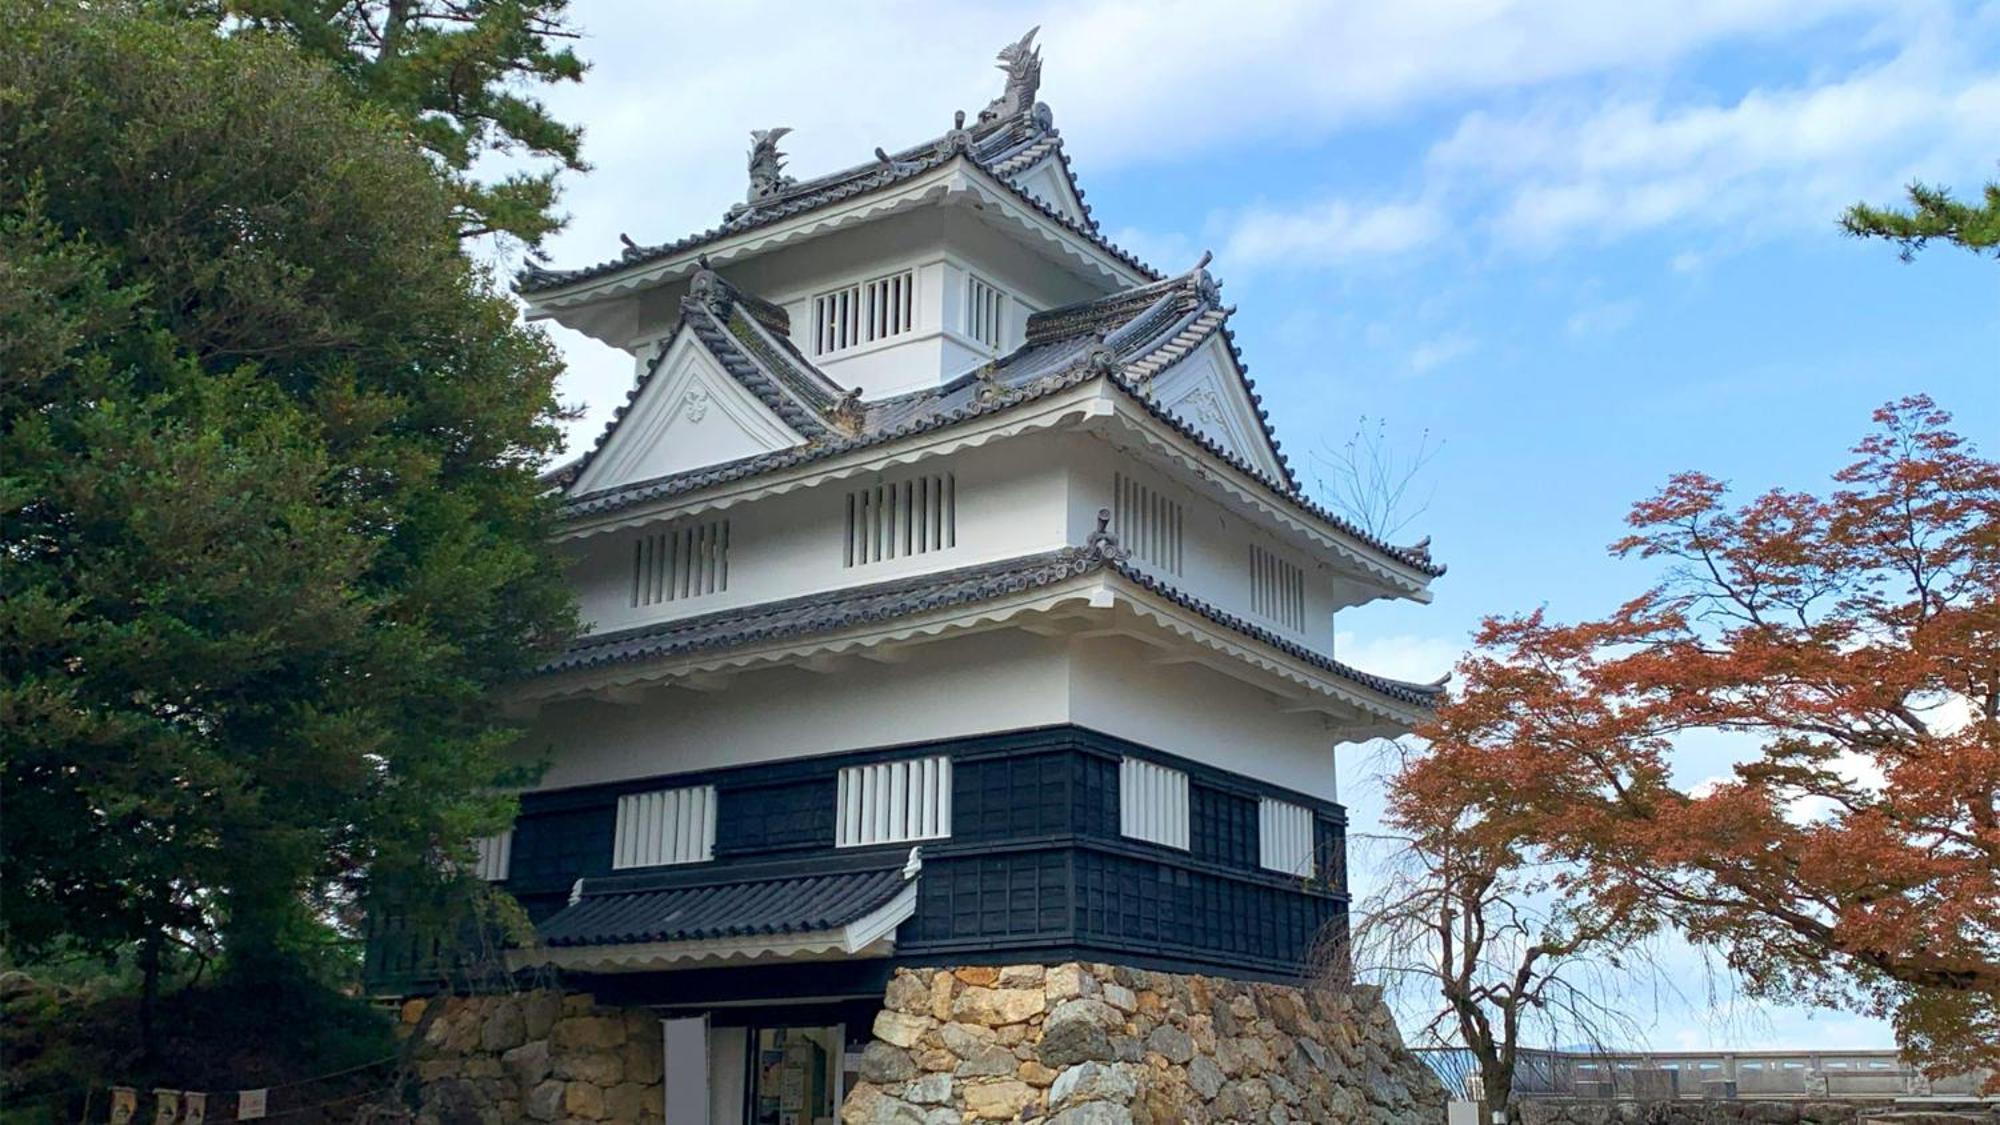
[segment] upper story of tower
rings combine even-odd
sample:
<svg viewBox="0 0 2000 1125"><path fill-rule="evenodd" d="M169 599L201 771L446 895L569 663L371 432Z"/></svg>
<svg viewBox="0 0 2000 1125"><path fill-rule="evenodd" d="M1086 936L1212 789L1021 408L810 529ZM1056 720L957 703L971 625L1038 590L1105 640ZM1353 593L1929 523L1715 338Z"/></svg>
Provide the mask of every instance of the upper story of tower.
<svg viewBox="0 0 2000 1125"><path fill-rule="evenodd" d="M692 280L704 261L737 287L784 310L798 351L829 378L872 399L936 386L1022 346L1029 315L1161 280L1158 273L1104 238L1077 185L1049 107L1035 101L1041 65L1030 34L1001 53L1005 92L970 121L962 111L941 135L852 167L800 181L787 174L779 145L789 128L753 131L746 196L711 229L653 246L626 241L619 257L578 270L526 270L519 280L531 317L550 319L641 356L673 331Z"/></svg>
<svg viewBox="0 0 2000 1125"><path fill-rule="evenodd" d="M1313 502L1299 487L1247 372L1208 258L1167 276L1106 241L1084 203L1048 108L1034 100L1041 65L1030 35L1002 52L1005 92L972 119L961 113L942 136L821 177L796 181L784 171L780 128L753 133L746 197L709 230L577 270L527 270L519 281L530 311L631 351L637 372L629 398L588 451L553 474L588 636L552 667L541 691L565 696L713 674L711 665L783 635L772 661L826 661L814 647L863 624L924 619L923 636L1031 624L1036 635L1136 631L1167 650L1162 661L1195 660L1336 720L1353 736L1407 729L1436 688L1373 678L1333 660L1334 613L1379 598L1426 600L1439 567L1424 544L1394 546Z"/></svg>

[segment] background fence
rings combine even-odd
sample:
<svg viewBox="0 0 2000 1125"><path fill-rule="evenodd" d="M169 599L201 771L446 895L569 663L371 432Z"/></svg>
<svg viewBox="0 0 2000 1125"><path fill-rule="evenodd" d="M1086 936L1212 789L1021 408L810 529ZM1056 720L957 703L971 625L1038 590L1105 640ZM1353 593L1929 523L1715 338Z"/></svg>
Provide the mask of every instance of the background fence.
<svg viewBox="0 0 2000 1125"><path fill-rule="evenodd" d="M1599 1098L1625 1100L1705 1099L1795 1099L1888 1100L1918 1098L1976 1099L1988 1075L1983 1072L1932 1079L1905 1065L1895 1051L1616 1052L1525 1050L1515 1070L1514 1094L1519 1097ZM1477 1097L1477 1069L1470 1051L1442 1048L1416 1051L1455 1093Z"/></svg>

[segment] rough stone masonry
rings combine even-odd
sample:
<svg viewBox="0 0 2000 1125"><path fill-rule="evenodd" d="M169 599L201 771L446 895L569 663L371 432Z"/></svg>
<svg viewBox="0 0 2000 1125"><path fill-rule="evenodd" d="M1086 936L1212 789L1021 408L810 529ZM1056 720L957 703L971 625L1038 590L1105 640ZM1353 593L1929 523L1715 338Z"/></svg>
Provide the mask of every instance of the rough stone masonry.
<svg viewBox="0 0 2000 1125"><path fill-rule="evenodd" d="M1175 1122L1380 1122L1430 1125L1442 1121L1446 1092L1433 1074L1404 1048L1388 1011L1371 988L1333 991L1069 962L1049 969L1038 965L897 970L843 1110L844 1125L952 1125L980 1121L1045 1122L1049 1125L1164 1125Z"/></svg>
<svg viewBox="0 0 2000 1125"><path fill-rule="evenodd" d="M956 1125L1006 1121L1052 1125L1166 1125L1177 1122L1325 1122L1435 1125L1443 1120L1446 1090L1404 1046L1388 1012L1373 989L1323 990L1091 964L897 969L842 1112L843 1125ZM660 1125L662 1068L657 1018L649 1010L601 1008L587 995L541 991L515 995L445 998L426 1021L424 1001L411 1001L404 1013L406 1026L421 1036L422 1125L496 1125L520 1121Z"/></svg>

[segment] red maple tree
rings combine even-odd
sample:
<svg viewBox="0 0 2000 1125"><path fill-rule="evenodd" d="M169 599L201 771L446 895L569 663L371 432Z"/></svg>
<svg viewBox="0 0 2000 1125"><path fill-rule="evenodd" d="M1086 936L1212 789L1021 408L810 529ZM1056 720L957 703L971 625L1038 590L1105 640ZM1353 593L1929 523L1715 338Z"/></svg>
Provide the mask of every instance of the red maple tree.
<svg viewBox="0 0 2000 1125"><path fill-rule="evenodd" d="M1575 865L1571 877L1605 907L1660 917L1721 954L1754 994L1891 1013L1907 1053L1933 1073L2000 1066L2000 463L1980 458L1931 399L1916 396L1886 406L1826 495L1774 490L1736 507L1720 481L1686 472L1630 512L1631 533L1611 550L1660 567L1660 583L1601 620L1559 625L1540 613L1486 620L1460 670L1461 688L1422 733L1433 746L1394 783L1404 816L1451 816L1468 832L1530 843ZM1673 775L1676 745L1699 732L1718 732L1747 746L1731 776L1687 786Z"/></svg>

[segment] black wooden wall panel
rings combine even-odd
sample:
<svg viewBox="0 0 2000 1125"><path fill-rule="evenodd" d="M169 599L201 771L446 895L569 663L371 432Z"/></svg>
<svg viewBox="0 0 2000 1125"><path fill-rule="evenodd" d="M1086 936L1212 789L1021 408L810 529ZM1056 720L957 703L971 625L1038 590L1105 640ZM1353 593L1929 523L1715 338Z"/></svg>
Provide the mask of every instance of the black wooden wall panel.
<svg viewBox="0 0 2000 1125"><path fill-rule="evenodd" d="M1317 876L1329 888L1341 894L1347 893L1346 855L1344 825L1329 818L1319 817L1314 819L1314 840Z"/></svg>
<svg viewBox="0 0 2000 1125"><path fill-rule="evenodd" d="M1191 784L1189 797L1190 811L1190 849L1196 857L1232 866L1254 868L1259 865L1258 802L1254 799L1201 784Z"/></svg>
<svg viewBox="0 0 2000 1125"><path fill-rule="evenodd" d="M568 889L577 878L607 874L611 869L616 804L608 803L602 806L542 812L523 816L517 821L510 863L510 882L521 889Z"/></svg>
<svg viewBox="0 0 2000 1125"><path fill-rule="evenodd" d="M1086 730L1058 728L896 750L782 762L526 796L516 830L509 887L537 919L564 907L575 879L609 874L617 795L646 786L714 783L718 790L716 862L834 852L838 769L851 762L943 752L953 755L953 833L948 840L925 843L917 914L899 933L898 956L959 954L980 949L1086 948L1281 974L1298 968L1325 934L1345 932L1345 821L1338 806L1314 802L1315 886L1275 877L1258 866L1257 783L1210 767L1165 756L1161 760L1190 774L1190 850L1182 852L1126 841L1119 835L1119 755L1152 752ZM396 954L371 949L371 970L412 958L408 947ZM414 936L384 931L382 946L409 945Z"/></svg>
<svg viewBox="0 0 2000 1125"><path fill-rule="evenodd" d="M1072 798L1072 830L1081 836L1116 837L1120 830L1119 764L1116 758L1078 752L1072 756L1075 783Z"/></svg>
<svg viewBox="0 0 2000 1125"><path fill-rule="evenodd" d="M779 784L749 787L719 788L715 851L718 857L793 849L830 848L834 845L837 809L837 774Z"/></svg>
<svg viewBox="0 0 2000 1125"><path fill-rule="evenodd" d="M964 841L1014 839L1068 832L1071 818L1072 755L1065 752L1041 752L1015 756L978 758L953 764L952 840Z"/></svg>

